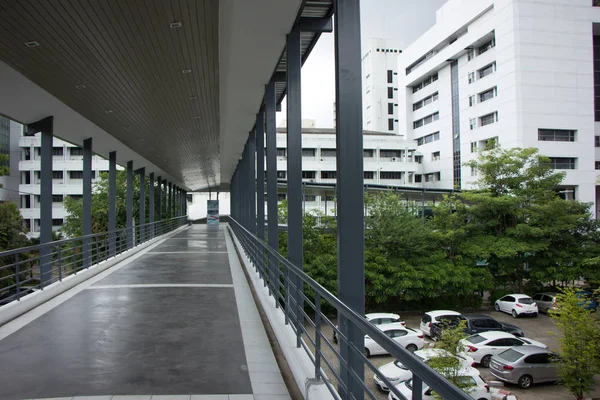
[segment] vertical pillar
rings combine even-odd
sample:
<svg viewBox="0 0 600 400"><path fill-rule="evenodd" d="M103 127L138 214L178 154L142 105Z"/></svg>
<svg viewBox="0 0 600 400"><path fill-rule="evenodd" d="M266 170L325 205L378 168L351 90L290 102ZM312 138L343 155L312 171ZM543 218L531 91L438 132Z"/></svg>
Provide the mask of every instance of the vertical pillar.
<svg viewBox="0 0 600 400"><path fill-rule="evenodd" d="M249 231L254 234L256 233L256 164L256 143L255 132L251 131L249 135L248 146L248 165L249 163L248 179L249 191L248 196L249 218Z"/></svg>
<svg viewBox="0 0 600 400"><path fill-rule="evenodd" d="M264 240L265 238L265 158L264 123L264 111L261 109L256 118L256 159L256 185L257 225L256 234L259 239Z"/></svg>
<svg viewBox="0 0 600 400"><path fill-rule="evenodd" d="M163 189L162 193L163 197L163 202L162 219L166 219L167 217L167 180L163 180Z"/></svg>
<svg viewBox="0 0 600 400"><path fill-rule="evenodd" d="M167 202L168 206L167 211L167 216L168 218L172 218L173 214L172 213L173 208L172 207L172 201L173 193L172 188L173 190L173 184L170 182L168 182L168 195Z"/></svg>
<svg viewBox="0 0 600 400"><path fill-rule="evenodd" d="M360 0L339 0L334 3L334 24L336 99L336 116L338 224L337 234L338 250L338 295L340 300L360 315L364 315L364 227L363 200L363 149L361 75ZM340 361L340 376L347 388L347 392L339 384L339 389L342 398L364 399L364 393L361 387L351 375L350 369L360 380L364 380L364 367L360 356L355 354L341 340L340 345L340 356L347 361L347 367ZM339 314L340 330L357 349L364 349L364 334L345 318Z"/></svg>
<svg viewBox="0 0 600 400"><path fill-rule="evenodd" d="M155 214L154 216L155 208L155 199L154 197L155 193L154 182L154 173L149 173L149 195L148 193L149 200L149 221L150 225L149 226L149 238L154 238L154 224Z"/></svg>
<svg viewBox="0 0 600 400"><path fill-rule="evenodd" d="M156 197L156 206L157 214L159 215L156 216L158 221L162 220L162 183L161 176L158 176L156 182L156 188L157 192Z"/></svg>
<svg viewBox="0 0 600 400"><path fill-rule="evenodd" d="M301 101L301 55L300 30L296 27L287 36L287 142L288 222L288 259L299 268L303 270L302 196L302 146ZM294 322L298 331L297 340L297 347L301 346L300 338L303 325L303 302L302 295L303 281L293 274L289 277L297 289L287 296L292 296L291 307L296 318Z"/></svg>
<svg viewBox="0 0 600 400"><path fill-rule="evenodd" d="M267 205L268 227L267 231L268 237L268 245L275 250L278 251L278 221L277 198L277 181L276 174L277 170L276 159L276 131L275 126L276 110L275 86L273 80L266 86L266 130L267 152ZM278 266L277 259L273 256L269 256L269 270L271 274L271 287L276 297L279 284L278 273Z"/></svg>
<svg viewBox="0 0 600 400"><path fill-rule="evenodd" d="M116 166L116 151L109 152L109 176L108 199L108 219L109 241L109 255L113 258L116 254L116 173L117 175Z"/></svg>
<svg viewBox="0 0 600 400"><path fill-rule="evenodd" d="M126 209L126 220L127 242L127 248L130 249L134 246L133 215L133 161L127 161L127 176Z"/></svg>
<svg viewBox="0 0 600 400"><path fill-rule="evenodd" d="M140 180L139 187L139 219L138 223L140 228L139 229L139 242L141 243L146 240L146 228L145 226L146 220L145 216L146 212L146 204L145 181L145 168L139 168L139 176Z"/></svg>
<svg viewBox="0 0 600 400"><path fill-rule="evenodd" d="M82 189L83 193L82 206L82 234L84 237L92 234L92 177L91 173L92 163L92 139L88 138L83 141L83 180ZM91 238L84 238L83 243L83 250L82 254L83 260L83 267L88 269L91 265Z"/></svg>

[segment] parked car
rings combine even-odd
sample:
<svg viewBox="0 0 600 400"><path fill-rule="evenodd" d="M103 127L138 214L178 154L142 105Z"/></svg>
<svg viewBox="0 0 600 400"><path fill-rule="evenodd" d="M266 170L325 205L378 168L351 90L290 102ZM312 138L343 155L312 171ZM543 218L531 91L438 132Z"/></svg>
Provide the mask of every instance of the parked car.
<svg viewBox="0 0 600 400"><path fill-rule="evenodd" d="M466 314L454 319L447 320L444 324L438 323L432 325L432 338L439 338L445 326L457 326L462 320L466 321L466 325L465 332L472 335L480 332L497 331L502 331L510 333L518 337L523 337L524 335L522 329L514 325L498 321L491 317L485 315L475 314Z"/></svg>
<svg viewBox="0 0 600 400"><path fill-rule="evenodd" d="M380 325L376 326L383 331L388 336L400 345L410 351L415 351L422 348L425 343L423 339L424 337L422 331L406 327L401 323L390 323L388 324ZM373 355L388 354L387 350L382 347L374 340L367 335L365 335L364 349L366 357Z"/></svg>
<svg viewBox="0 0 600 400"><path fill-rule="evenodd" d="M521 315L529 315L534 317L538 315L538 310L536 302L529 296L524 294L509 294L495 301L495 310L508 313L512 315L514 319Z"/></svg>
<svg viewBox="0 0 600 400"><path fill-rule="evenodd" d="M396 360L380 367L378 371L389 380L392 384L396 385L413 377L412 371L407 368L398 360ZM425 362L431 358L443 356L448 357L455 357L450 353L442 349L430 348L426 348L416 351L413 354ZM467 368L475 365L474 359L468 355L463 353L456 356L462 368ZM377 386L384 391L389 391L389 389L384 381L375 373L373 377Z"/></svg>
<svg viewBox="0 0 600 400"><path fill-rule="evenodd" d="M370 313L365 315L365 318L374 325L381 325L391 323L400 323L405 326L405 321L401 320L400 315L393 313ZM333 332L333 339L334 343L338 344L338 339L336 329Z"/></svg>
<svg viewBox="0 0 600 400"><path fill-rule="evenodd" d="M546 348L532 345L528 345L509 349L492 357L490 364L490 372L499 379L506 382L515 384L524 389L528 389L533 383L551 382L559 380L557 365L553 362L558 356Z"/></svg>
<svg viewBox="0 0 600 400"><path fill-rule="evenodd" d="M419 327L424 334L431 337L431 333L430 328L435 323L439 322L447 317L458 316L462 315L458 312L450 310L434 310L436 311L431 311L424 313L420 323L420 327Z"/></svg>
<svg viewBox="0 0 600 400"><path fill-rule="evenodd" d="M491 395L489 386L481 377L477 369L470 367L469 368L461 371L459 376L463 383L470 386L469 389L465 389L469 396L477 400L491 400ZM410 399L412 398L412 378L396 386L399 391L405 398ZM422 384L422 399L425 400L436 399L435 395L432 389L425 383ZM399 400L391 391L388 396L388 400Z"/></svg>
<svg viewBox="0 0 600 400"><path fill-rule="evenodd" d="M532 300L533 299L537 305L539 312L548 314L549 310L552 311L557 311L558 307L556 302L556 298L559 293L549 292L541 292L543 293L538 293L532 296Z"/></svg>
<svg viewBox="0 0 600 400"><path fill-rule="evenodd" d="M535 345L543 348L547 348L546 344L527 338L518 338L508 332L498 331L488 331L472 335L460 341L466 351L475 361L483 367L488 368L492 357L512 347L528 345Z"/></svg>

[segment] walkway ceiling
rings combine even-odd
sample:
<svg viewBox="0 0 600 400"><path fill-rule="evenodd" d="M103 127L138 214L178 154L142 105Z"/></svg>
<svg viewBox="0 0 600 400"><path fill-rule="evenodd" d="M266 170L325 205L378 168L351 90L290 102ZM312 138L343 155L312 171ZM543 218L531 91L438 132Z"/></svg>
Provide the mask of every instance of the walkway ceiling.
<svg viewBox="0 0 600 400"><path fill-rule="evenodd" d="M94 152L106 157L110 151L116 150L120 165L134 159L134 168L146 167L146 172L155 172L190 190L199 190L226 186L234 170L263 98L264 86L277 70L285 69L285 36L301 16L331 16L332 0L173 0L167 1L121 0L58 0L48 1L26 0L3 0L0 4L0 113L23 123L29 123L54 114L56 136L79 145L86 138L93 137ZM303 33L304 60L319 37L319 33ZM280 102L285 92L285 84L279 83L277 89Z"/></svg>

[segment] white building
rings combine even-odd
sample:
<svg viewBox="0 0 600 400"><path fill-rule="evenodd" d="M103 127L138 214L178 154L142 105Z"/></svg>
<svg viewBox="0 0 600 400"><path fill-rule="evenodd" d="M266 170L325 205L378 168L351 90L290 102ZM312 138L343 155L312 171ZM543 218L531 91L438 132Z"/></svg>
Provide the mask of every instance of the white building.
<svg viewBox="0 0 600 400"><path fill-rule="evenodd" d="M82 198L83 170L83 149L56 138L53 142L53 193L52 218L53 230L58 230L62 226L66 213L63 205L64 197L69 196L77 198ZM19 163L20 181L19 189L20 193L20 210L25 224L29 230L32 237L38 237L40 225L40 170L41 148L41 135L37 135L28 137L22 136L19 140L19 145L21 149L21 159ZM99 176L101 172L109 172L109 161L99 156L92 155L92 177L94 182Z"/></svg>
<svg viewBox="0 0 600 400"><path fill-rule="evenodd" d="M395 41L383 39L371 39L363 46L362 69L363 103L363 128L370 131L385 132L398 134L405 131L399 124L399 115L398 100L399 96L398 87L398 56L401 52L399 45Z"/></svg>
<svg viewBox="0 0 600 400"><path fill-rule="evenodd" d="M0 177L0 202L9 201L13 202L18 205L19 201L19 163L20 155L19 140L22 130L22 126L16 122L12 121L7 118L0 116L0 153L9 155L9 161L7 166L10 168L10 174Z"/></svg>
<svg viewBox="0 0 600 400"><path fill-rule="evenodd" d="M594 70L600 72L600 35L600 12L600 8L592 5L592 0L450 0L437 11L436 24L398 56L399 102L400 133L406 131L408 139L416 140L423 155L424 186L439 185L448 188L468 188L477 178L477 171L461 165L477 156L476 152L491 142L497 142L503 147L537 147L542 154L551 158L554 169L566 171L563 192L566 196L594 204L598 213L596 182L600 161L600 81L595 82Z"/></svg>

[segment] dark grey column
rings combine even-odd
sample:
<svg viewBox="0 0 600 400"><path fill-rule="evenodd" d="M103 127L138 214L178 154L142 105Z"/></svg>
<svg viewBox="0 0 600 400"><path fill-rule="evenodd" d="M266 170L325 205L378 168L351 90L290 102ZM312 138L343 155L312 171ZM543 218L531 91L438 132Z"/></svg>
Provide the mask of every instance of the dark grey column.
<svg viewBox="0 0 600 400"><path fill-rule="evenodd" d="M166 219L167 217L167 193L168 195L167 188L167 179L163 180L163 189L162 193L163 197L163 204L162 219Z"/></svg>
<svg viewBox="0 0 600 400"><path fill-rule="evenodd" d="M168 218L172 218L173 214L172 213L172 193L173 184L170 182L168 182L167 201L168 206L167 209L167 216Z"/></svg>
<svg viewBox="0 0 600 400"><path fill-rule="evenodd" d="M53 132L53 117L49 117L32 124L32 131L41 132L41 151L40 174L40 244L48 243L52 241L52 172L53 167L52 158ZM40 249L40 274L41 286L43 287L51 283L52 275L52 249L48 245ZM30 129L28 126L28 133Z"/></svg>
<svg viewBox="0 0 600 400"><path fill-rule="evenodd" d="M301 63L300 30L296 28L287 35L287 141L288 223L288 259L299 268L303 270L302 197L302 147L301 104ZM302 280L293 274L289 277L295 287L299 289L287 295L292 296L293 301L288 301L296 318L293 322L298 330L297 341L297 347L301 346L300 338L303 325L303 300L301 295L303 288Z"/></svg>
<svg viewBox="0 0 600 400"><path fill-rule="evenodd" d="M148 195L149 201L149 224L150 222L148 233L149 239L154 238L154 226L155 214L154 216L155 208L155 201L154 194L155 196L154 179L154 173L149 173L149 191Z"/></svg>
<svg viewBox="0 0 600 400"><path fill-rule="evenodd" d="M145 168L138 169L140 181L139 186L139 221L138 223L140 227L139 232L139 242L141 243L146 240L146 229L145 225L146 221L145 214L146 216L146 206L145 201L146 197L145 190Z"/></svg>
<svg viewBox="0 0 600 400"><path fill-rule="evenodd" d="M157 186L156 188L157 192L156 196L157 196L156 210L158 211L157 221L160 221L162 218L162 207L161 209L162 202L162 183L161 176L158 176L156 182Z"/></svg>
<svg viewBox="0 0 600 400"><path fill-rule="evenodd" d="M108 199L108 219L109 241L109 255L113 258L116 254L116 184L116 151L114 151L109 153L109 176Z"/></svg>
<svg viewBox="0 0 600 400"><path fill-rule="evenodd" d="M127 177L126 212L126 220L127 242L127 248L130 249L133 247L134 243L133 218L133 161L127 161Z"/></svg>
<svg viewBox="0 0 600 400"><path fill-rule="evenodd" d="M259 239L264 240L265 236L265 154L264 150L265 146L264 133L264 113L262 109L256 116L256 185L257 225L256 234Z"/></svg>
<svg viewBox="0 0 600 400"><path fill-rule="evenodd" d="M276 159L276 130L275 126L276 112L275 86L273 80L266 86L266 130L267 152L267 189L268 245L278 252L278 220L277 197L277 181L276 174L277 170ZM271 256L269 259L269 270L271 274L271 287L276 297L279 285L277 259ZM278 299L276 299L276 304L278 304Z"/></svg>
<svg viewBox="0 0 600 400"><path fill-rule="evenodd" d="M82 207L82 235L87 236L92 234L92 174L91 170L92 166L92 139L91 138L83 140L83 181L82 188L83 192ZM83 267L88 269L91 265L91 239L86 237L83 241Z"/></svg>
<svg viewBox="0 0 600 400"><path fill-rule="evenodd" d="M334 2L335 44L336 114L338 224L337 234L338 250L338 295L340 300L360 315L364 315L364 244L363 183L363 150L361 74L360 4L360 0L339 0ZM364 392L344 364L340 361L340 377L347 386L348 392L344 391L341 384L337 387L343 399L364 399ZM345 318L339 314L339 326L341 331L357 349L364 349L364 334ZM364 367L360 356L351 351L348 345L340 341L340 353L359 380L364 380Z"/></svg>
<svg viewBox="0 0 600 400"><path fill-rule="evenodd" d="M254 235L256 232L256 165L256 141L255 132L251 131L249 136L248 147L248 157L249 171L248 177L249 191L248 206L250 211L249 214L249 229Z"/></svg>

